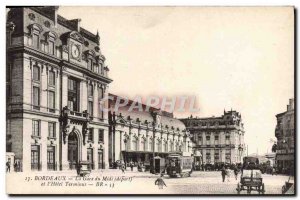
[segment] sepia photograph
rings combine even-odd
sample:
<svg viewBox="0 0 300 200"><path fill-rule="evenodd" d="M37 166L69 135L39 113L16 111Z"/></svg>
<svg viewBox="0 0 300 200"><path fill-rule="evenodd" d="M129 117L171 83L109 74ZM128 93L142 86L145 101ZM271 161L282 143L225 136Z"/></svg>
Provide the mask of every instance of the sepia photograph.
<svg viewBox="0 0 300 200"><path fill-rule="evenodd" d="M5 68L6 80L6 134L5 176L6 180L6 193L10 195L112 195L233 196L295 196L296 166L295 112L296 108L295 39L295 7L288 6L117 6L6 6L6 64Z"/></svg>

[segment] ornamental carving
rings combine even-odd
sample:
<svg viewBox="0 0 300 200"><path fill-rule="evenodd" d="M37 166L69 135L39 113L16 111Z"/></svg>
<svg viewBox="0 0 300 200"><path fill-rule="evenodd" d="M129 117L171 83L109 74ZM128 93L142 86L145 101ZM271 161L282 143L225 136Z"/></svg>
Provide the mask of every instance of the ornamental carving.
<svg viewBox="0 0 300 200"><path fill-rule="evenodd" d="M33 13L29 13L28 16L30 20L35 21L35 15Z"/></svg>
<svg viewBox="0 0 300 200"><path fill-rule="evenodd" d="M61 126L62 124L62 131L64 144L66 144L68 136L70 132L70 122L69 115L70 111L68 107L66 105L63 109L62 114L60 118Z"/></svg>
<svg viewBox="0 0 300 200"><path fill-rule="evenodd" d="M84 39L81 35L81 34L75 31L72 31L69 35L69 37L81 43L82 45L84 43Z"/></svg>

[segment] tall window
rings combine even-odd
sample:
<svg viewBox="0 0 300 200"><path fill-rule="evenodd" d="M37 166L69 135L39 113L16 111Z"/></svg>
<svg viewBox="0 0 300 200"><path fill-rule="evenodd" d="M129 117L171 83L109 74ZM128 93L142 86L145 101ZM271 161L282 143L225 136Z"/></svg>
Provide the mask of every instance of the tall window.
<svg viewBox="0 0 300 200"><path fill-rule="evenodd" d="M103 161L103 151L99 149L98 152L98 169L103 169L104 168Z"/></svg>
<svg viewBox="0 0 300 200"><path fill-rule="evenodd" d="M40 147L37 145L31 145L31 169L34 170L40 170Z"/></svg>
<svg viewBox="0 0 300 200"><path fill-rule="evenodd" d="M39 35L35 34L33 34L32 38L33 36L33 44L34 48L39 49Z"/></svg>
<svg viewBox="0 0 300 200"><path fill-rule="evenodd" d="M33 80L36 81L40 81L40 68L37 66L33 66Z"/></svg>
<svg viewBox="0 0 300 200"><path fill-rule="evenodd" d="M166 152L168 152L168 145L167 141L165 142L164 143L164 147L163 151Z"/></svg>
<svg viewBox="0 0 300 200"><path fill-rule="evenodd" d="M151 137L149 140L149 146L148 150L151 151L153 151L153 139Z"/></svg>
<svg viewBox="0 0 300 200"><path fill-rule="evenodd" d="M68 81L68 106L70 110L79 112L79 81L75 80L77 79L69 78Z"/></svg>
<svg viewBox="0 0 300 200"><path fill-rule="evenodd" d="M88 161L90 165L89 164L90 169L94 169L93 156L93 149L92 148L88 148L87 151L87 161Z"/></svg>
<svg viewBox="0 0 300 200"><path fill-rule="evenodd" d="M40 103L40 88L36 86L33 86L33 103L34 109L39 109Z"/></svg>
<svg viewBox="0 0 300 200"><path fill-rule="evenodd" d="M202 136L199 135L198 138L198 145L202 145Z"/></svg>
<svg viewBox="0 0 300 200"><path fill-rule="evenodd" d="M230 149L226 149L225 152L225 158L227 163L230 163L231 158L231 154Z"/></svg>
<svg viewBox="0 0 300 200"><path fill-rule="evenodd" d="M48 122L48 137L53 138L57 137L56 136L56 126L55 122Z"/></svg>
<svg viewBox="0 0 300 200"><path fill-rule="evenodd" d="M38 120L33 120L33 130L32 135L35 136L40 136L40 121Z"/></svg>
<svg viewBox="0 0 300 200"><path fill-rule="evenodd" d="M141 149L142 151L146 151L145 139L143 138L142 137L141 144Z"/></svg>
<svg viewBox="0 0 300 200"><path fill-rule="evenodd" d="M219 157L219 151L217 149L215 152L215 157L214 155L215 162L219 162L220 158Z"/></svg>
<svg viewBox="0 0 300 200"><path fill-rule="evenodd" d="M93 63L92 59L88 59L88 69L92 71L93 67Z"/></svg>
<svg viewBox="0 0 300 200"><path fill-rule="evenodd" d="M93 115L93 101L89 100L88 103L88 112L92 117Z"/></svg>
<svg viewBox="0 0 300 200"><path fill-rule="evenodd" d="M104 130L103 129L99 129L98 134L98 142L100 143L104 143Z"/></svg>
<svg viewBox="0 0 300 200"><path fill-rule="evenodd" d="M54 42L52 41L47 42L49 43L49 54L53 55L54 53Z"/></svg>
<svg viewBox="0 0 300 200"><path fill-rule="evenodd" d="M174 142L172 140L170 143L170 148L171 152L174 151Z"/></svg>
<svg viewBox="0 0 300 200"><path fill-rule="evenodd" d="M157 150L158 152L162 152L162 141L157 141Z"/></svg>
<svg viewBox="0 0 300 200"><path fill-rule="evenodd" d="M94 128L89 128L88 135L88 141L93 142L94 130Z"/></svg>
<svg viewBox="0 0 300 200"><path fill-rule="evenodd" d="M48 74L49 78L49 84L50 86L54 86L55 84L55 72L51 71L50 70Z"/></svg>
<svg viewBox="0 0 300 200"><path fill-rule="evenodd" d="M210 140L210 136L206 136L206 145L210 145L211 144Z"/></svg>
<svg viewBox="0 0 300 200"><path fill-rule="evenodd" d="M131 148L133 151L137 151L138 150L138 146L137 148L138 144L137 137L133 136L132 139L132 148Z"/></svg>
<svg viewBox="0 0 300 200"><path fill-rule="evenodd" d="M55 159L55 147L51 146L48 146L47 149L47 169L50 170L56 170Z"/></svg>
<svg viewBox="0 0 300 200"><path fill-rule="evenodd" d="M88 97L92 97L93 95L93 85L92 84L88 84Z"/></svg>
<svg viewBox="0 0 300 200"><path fill-rule="evenodd" d="M55 92L53 91L48 91L48 105L50 110L48 111L52 112L55 112Z"/></svg>
<svg viewBox="0 0 300 200"><path fill-rule="evenodd" d="M206 155L206 162L209 163L211 162L211 157L210 150L207 150Z"/></svg>
<svg viewBox="0 0 300 200"><path fill-rule="evenodd" d="M98 107L99 111L99 118L103 119L104 113L103 108L100 106L103 106L102 102L101 102L103 98L104 94L103 93L103 89L102 87L98 87L98 103L99 109Z"/></svg>
<svg viewBox="0 0 300 200"><path fill-rule="evenodd" d="M225 137L225 141L226 145L229 145L230 143L230 135L228 133Z"/></svg>
<svg viewBox="0 0 300 200"><path fill-rule="evenodd" d="M219 136L217 135L215 135L215 145L218 145L219 143Z"/></svg>

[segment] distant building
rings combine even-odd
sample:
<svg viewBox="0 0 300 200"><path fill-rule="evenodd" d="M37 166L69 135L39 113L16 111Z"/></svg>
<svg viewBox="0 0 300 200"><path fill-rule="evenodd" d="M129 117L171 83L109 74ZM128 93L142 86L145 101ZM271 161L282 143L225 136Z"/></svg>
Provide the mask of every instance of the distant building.
<svg viewBox="0 0 300 200"><path fill-rule="evenodd" d="M287 105L287 109L285 112L277 114L276 116L277 120L277 124L275 130L275 135L277 139L276 161L277 166L279 170L280 171L284 173L289 173L290 170L293 170L295 154L294 155L295 146L295 142L294 109L294 99L290 99L289 101L289 105Z"/></svg>
<svg viewBox="0 0 300 200"><path fill-rule="evenodd" d="M194 151L200 151L202 156L203 164L211 164L223 162L226 163L238 163L242 162L242 158L245 152L244 135L244 129L241 116L242 115L235 111L224 111L224 115L220 117L198 118L192 117L180 120L185 124L193 139L192 139L195 144Z"/></svg>
<svg viewBox="0 0 300 200"><path fill-rule="evenodd" d="M173 114L150 107L148 112L145 108L147 105L139 104L143 107L143 111L139 111L138 109L133 109L131 112L129 109L132 104L137 104L137 102L131 101L128 102L127 106L122 107L115 111L116 98L119 96L111 94L108 95L113 98L109 100L109 121L110 125L109 138L109 161L111 165L115 162L121 160L127 163L131 162L141 162L145 164L149 164L154 152L155 157L157 156L164 158L171 153L176 153L181 154L185 153L191 155L192 151L192 143L190 140L189 135L184 124L179 120L173 117ZM153 123L156 121L157 124Z"/></svg>

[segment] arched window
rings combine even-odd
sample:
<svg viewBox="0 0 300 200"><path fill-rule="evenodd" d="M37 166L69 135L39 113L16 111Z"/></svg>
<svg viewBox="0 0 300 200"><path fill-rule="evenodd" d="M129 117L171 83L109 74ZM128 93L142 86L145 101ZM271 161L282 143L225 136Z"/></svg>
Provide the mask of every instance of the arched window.
<svg viewBox="0 0 300 200"><path fill-rule="evenodd" d="M147 139L143 138L141 140L141 151L146 151L146 140Z"/></svg>

